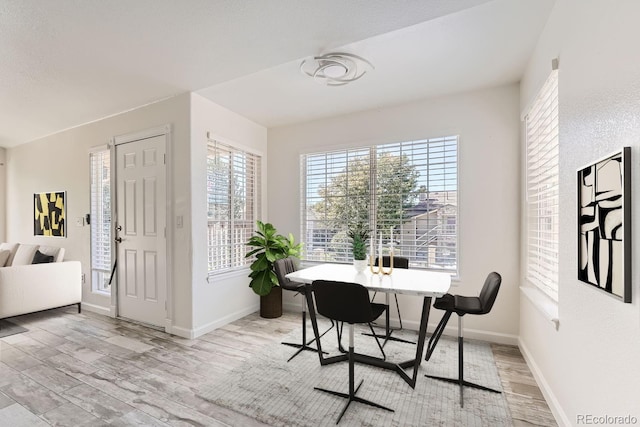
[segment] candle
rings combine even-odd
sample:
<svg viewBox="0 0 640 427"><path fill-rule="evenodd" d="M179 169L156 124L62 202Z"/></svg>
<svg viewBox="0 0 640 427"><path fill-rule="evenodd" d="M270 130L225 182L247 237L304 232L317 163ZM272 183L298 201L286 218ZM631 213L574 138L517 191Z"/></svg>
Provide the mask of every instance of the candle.
<svg viewBox="0 0 640 427"><path fill-rule="evenodd" d="M379 240L378 255L381 256L382 256L382 231L379 236Z"/></svg>
<svg viewBox="0 0 640 427"><path fill-rule="evenodd" d="M375 254L374 239L372 235L370 238L370 256L373 260L375 258Z"/></svg>

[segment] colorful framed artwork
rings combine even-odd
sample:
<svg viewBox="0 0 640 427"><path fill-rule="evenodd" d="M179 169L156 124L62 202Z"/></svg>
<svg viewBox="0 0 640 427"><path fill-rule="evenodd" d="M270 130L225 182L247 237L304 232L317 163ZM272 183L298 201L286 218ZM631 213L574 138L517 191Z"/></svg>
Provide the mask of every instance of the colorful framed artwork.
<svg viewBox="0 0 640 427"><path fill-rule="evenodd" d="M66 192L46 192L34 194L34 235L39 236L66 237Z"/></svg>
<svg viewBox="0 0 640 427"><path fill-rule="evenodd" d="M631 192L630 147L625 148L577 171L578 187L578 277L580 281L587 283L627 303L631 303Z"/></svg>

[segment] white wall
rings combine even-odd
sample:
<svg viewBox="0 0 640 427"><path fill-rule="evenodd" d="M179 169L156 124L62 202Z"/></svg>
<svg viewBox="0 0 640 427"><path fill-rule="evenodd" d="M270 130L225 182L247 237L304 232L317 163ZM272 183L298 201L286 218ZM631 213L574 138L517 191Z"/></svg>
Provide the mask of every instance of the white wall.
<svg viewBox="0 0 640 427"><path fill-rule="evenodd" d="M207 132L219 139L258 153L262 155L263 167L262 181L263 185L262 211L266 212L267 201L266 186L267 154L267 129L217 105L197 94L191 94L191 132L192 138L191 175L193 262L193 273L191 279L193 286L194 320L194 337L258 310L259 298L248 286L249 282L247 270L222 276L211 276L207 282L207 219L206 178Z"/></svg>
<svg viewBox="0 0 640 427"><path fill-rule="evenodd" d="M590 0L558 0L527 69L521 84L521 108L529 103L548 75L552 58L559 57L560 218L559 331L555 329L526 297L521 297L520 344L558 420L561 425L581 425L579 415L610 416L633 415L640 423L640 267L640 250L636 244L640 241L640 228L634 224L632 265L633 304L625 304L584 283L577 281L576 170L625 146L632 146L632 220L640 219L640 172L638 159L640 154L640 55L638 51L640 3L635 0Z"/></svg>
<svg viewBox="0 0 640 427"><path fill-rule="evenodd" d="M167 124L172 126L172 150L169 146L169 160L172 165L173 175L167 177L167 183L172 186L174 200L168 201L176 212L190 212L190 190L189 174L190 160L189 95L185 94L167 100L99 121L68 130L32 142L8 149L6 154L7 226L6 241L63 246L66 250L65 259L82 261L82 270L88 280L83 286L83 302L87 308L93 308L103 312L110 307L110 297L92 292L90 281L90 226L77 227L74 220L90 212L89 148L108 143L113 136L131 133ZM191 275L190 249L191 245L189 228L178 229L172 228L171 232L175 241L171 253L174 265L173 284L173 325L180 329L192 329L192 303L190 282L183 279ZM37 192L67 190L67 238L33 237L33 194Z"/></svg>
<svg viewBox="0 0 640 427"><path fill-rule="evenodd" d="M505 342L515 343L518 332L519 227L519 91L516 84L507 86L422 101L269 130L269 167L268 171L269 219L281 233L293 232L298 237L300 232L300 184L299 157L301 153L459 134L459 186L460 280L451 292L476 296L488 273L496 270L503 275L503 285L492 313L485 316L467 316L465 327L473 331L467 335ZM422 301L416 297L399 296L403 321L407 326L417 329ZM299 303L293 301L291 293L284 293L288 309L299 309ZM433 310L430 323L438 322L440 312ZM454 334L455 322L451 322L450 329Z"/></svg>
<svg viewBox="0 0 640 427"><path fill-rule="evenodd" d="M6 188L6 150L0 146L0 242L4 242L6 240L5 238L6 214L5 210Z"/></svg>
<svg viewBox="0 0 640 427"><path fill-rule="evenodd" d="M170 332L187 337L194 337L257 310L259 299L250 289L246 270L232 275L211 277L207 282L206 153L206 132L263 154L263 206L266 213L267 133L266 129L195 94L184 94L174 98L63 132L7 150L7 224L11 224L6 240L19 242L58 245L66 248L66 259L81 260L87 281L83 286L83 304L88 308L107 313L111 304L110 297L91 291L90 276L90 226L75 227L75 219L89 212L89 148L106 143L114 136L132 133L167 124L172 127L171 142L168 148L168 170L167 182L174 199L169 200L171 213L167 221L168 236L174 244L169 248L173 272L172 312L173 316ZM33 192L67 190L67 239L56 239L33 236ZM178 228L177 216L182 217L182 226ZM0 174L0 187L5 182ZM0 164L4 153L0 150ZM0 194L0 210L3 198Z"/></svg>

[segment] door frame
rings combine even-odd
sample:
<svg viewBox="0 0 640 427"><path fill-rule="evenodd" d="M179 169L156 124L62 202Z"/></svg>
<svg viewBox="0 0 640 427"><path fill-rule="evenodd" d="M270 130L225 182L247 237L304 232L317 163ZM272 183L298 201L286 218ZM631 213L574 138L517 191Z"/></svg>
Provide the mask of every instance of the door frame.
<svg viewBox="0 0 640 427"><path fill-rule="evenodd" d="M165 241L165 254L166 300L164 327L165 332L171 333L174 318L173 305L173 255L172 251L174 235L173 226L173 213L174 209L172 183L172 151L173 147L171 125L168 124L132 133L114 136L110 140L109 148L112 167L111 180L111 195L112 201L117 201L117 169L116 146L123 144L160 136L165 137ZM112 286L110 314L113 317L119 318L118 294L119 285L116 274L114 288ZM112 236L116 235L115 225L117 221L117 203L113 202L112 207ZM117 254L116 244L111 244L112 259L116 260Z"/></svg>

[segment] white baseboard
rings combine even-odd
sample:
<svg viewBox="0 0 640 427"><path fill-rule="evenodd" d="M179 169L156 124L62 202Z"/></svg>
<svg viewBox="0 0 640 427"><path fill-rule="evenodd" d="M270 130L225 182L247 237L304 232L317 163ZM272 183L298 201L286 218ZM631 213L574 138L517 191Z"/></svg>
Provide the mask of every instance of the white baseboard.
<svg viewBox="0 0 640 427"><path fill-rule="evenodd" d="M299 302L293 303L288 303L283 302L283 311L292 312L301 312L301 305Z"/></svg>
<svg viewBox="0 0 640 427"><path fill-rule="evenodd" d="M542 393L549 406L551 411L560 427L570 427L573 425L570 421L545 378L523 341L519 339L518 342L518 346Z"/></svg>
<svg viewBox="0 0 640 427"><path fill-rule="evenodd" d="M471 329L464 327L464 337L470 339L479 340L501 344L518 346L518 335L507 334L496 332L483 330ZM444 330L443 335L454 337L457 337L458 332L457 327L457 319L453 319ZM403 328L406 329L417 331L419 330L419 322L412 320L403 320ZM428 336L434 331L438 324L428 324L427 330ZM391 327L399 325L398 319L391 318Z"/></svg>
<svg viewBox="0 0 640 427"><path fill-rule="evenodd" d="M464 328L464 334L465 338L486 341L490 342L517 346L519 341L518 335L507 334L488 331ZM407 320L403 319L403 328L405 329L417 331L419 330L419 322L411 320ZM293 312L300 312L301 308L299 303L294 304L286 303L283 306L283 310ZM444 335L457 337L457 322L455 326L448 326L445 328ZM390 321L392 328L399 328L399 320L391 316ZM429 334L433 332L437 325L435 324L429 324L427 330ZM380 324L381 319L377 319L376 324ZM381 322L385 322L383 318Z"/></svg>
<svg viewBox="0 0 640 427"><path fill-rule="evenodd" d="M188 339L194 339L236 320L240 319L259 310L259 304L254 305L221 318L215 320L204 325L192 329L175 326L171 326L170 331L168 328L166 332Z"/></svg>
<svg viewBox="0 0 640 427"><path fill-rule="evenodd" d="M195 337L194 330L192 329L179 327L177 326L172 325L170 326L165 326L165 330L166 332L183 338L190 339L194 339Z"/></svg>
<svg viewBox="0 0 640 427"><path fill-rule="evenodd" d="M98 305L88 303L84 302L81 302L81 308L83 311L87 311L96 313L107 316L112 317L110 308Z"/></svg>

